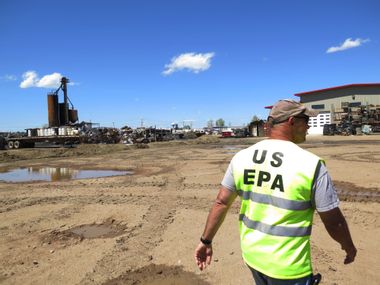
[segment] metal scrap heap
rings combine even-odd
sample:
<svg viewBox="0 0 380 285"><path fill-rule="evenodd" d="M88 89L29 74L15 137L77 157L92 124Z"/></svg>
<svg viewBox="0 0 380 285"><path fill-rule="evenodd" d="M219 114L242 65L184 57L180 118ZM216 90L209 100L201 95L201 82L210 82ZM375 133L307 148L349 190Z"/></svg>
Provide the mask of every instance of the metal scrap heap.
<svg viewBox="0 0 380 285"><path fill-rule="evenodd" d="M121 139L121 134L119 130L120 129L114 128L101 127L97 128L92 128L87 130L80 133L81 141L81 142L86 143L92 144L101 143L110 144L119 143Z"/></svg>
<svg viewBox="0 0 380 285"><path fill-rule="evenodd" d="M175 139L170 129L166 129L149 127L148 128L142 127L134 129L126 126L121 129L121 137L122 142L126 144L145 143L160 141L165 141Z"/></svg>
<svg viewBox="0 0 380 285"><path fill-rule="evenodd" d="M339 112L335 112L335 121L338 123L324 125L323 135L328 135L352 135L369 134L375 132L380 132L380 105L362 105L354 107L344 106Z"/></svg>

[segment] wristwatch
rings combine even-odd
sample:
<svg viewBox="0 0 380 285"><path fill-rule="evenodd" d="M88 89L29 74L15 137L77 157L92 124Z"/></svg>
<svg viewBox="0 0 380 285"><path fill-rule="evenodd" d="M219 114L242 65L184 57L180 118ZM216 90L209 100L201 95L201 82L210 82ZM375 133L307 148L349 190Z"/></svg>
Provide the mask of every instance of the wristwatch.
<svg viewBox="0 0 380 285"><path fill-rule="evenodd" d="M211 240L203 239L203 238L201 235L200 240L204 245L211 245L212 241Z"/></svg>

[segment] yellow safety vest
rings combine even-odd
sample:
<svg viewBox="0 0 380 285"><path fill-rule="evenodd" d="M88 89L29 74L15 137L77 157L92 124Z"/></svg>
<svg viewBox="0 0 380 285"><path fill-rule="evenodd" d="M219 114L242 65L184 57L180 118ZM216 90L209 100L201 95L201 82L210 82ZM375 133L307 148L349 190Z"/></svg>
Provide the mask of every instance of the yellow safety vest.
<svg viewBox="0 0 380 285"><path fill-rule="evenodd" d="M292 142L286 141L269 139L258 143L236 154L232 160L232 170L238 195L241 197L241 208L239 217L240 223L240 236L243 259L249 266L271 277L281 279L294 279L304 277L312 274L310 251L310 237L314 210L311 203L311 191L318 164L321 160L318 156L302 149Z"/></svg>

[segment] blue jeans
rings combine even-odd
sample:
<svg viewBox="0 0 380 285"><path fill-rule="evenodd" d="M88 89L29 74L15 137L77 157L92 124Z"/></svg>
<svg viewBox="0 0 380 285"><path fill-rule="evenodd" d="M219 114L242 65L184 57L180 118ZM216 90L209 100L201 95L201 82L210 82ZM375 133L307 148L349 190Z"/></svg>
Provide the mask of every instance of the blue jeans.
<svg viewBox="0 0 380 285"><path fill-rule="evenodd" d="M294 279L280 279L272 278L248 266L251 271L256 284L257 285L312 285L313 283L313 275L307 276L302 278Z"/></svg>

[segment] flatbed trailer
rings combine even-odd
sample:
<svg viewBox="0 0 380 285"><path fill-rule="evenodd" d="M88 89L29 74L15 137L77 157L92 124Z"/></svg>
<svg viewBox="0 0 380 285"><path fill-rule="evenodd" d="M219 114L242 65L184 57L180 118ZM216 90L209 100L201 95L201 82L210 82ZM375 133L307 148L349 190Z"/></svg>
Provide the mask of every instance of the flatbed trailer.
<svg viewBox="0 0 380 285"><path fill-rule="evenodd" d="M8 138L6 138L8 149L32 148L35 146L35 143L40 142L52 143L59 144L71 144L80 143L80 136L78 135L56 135L54 136L32 136Z"/></svg>

